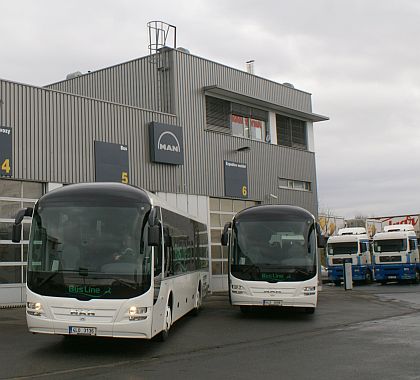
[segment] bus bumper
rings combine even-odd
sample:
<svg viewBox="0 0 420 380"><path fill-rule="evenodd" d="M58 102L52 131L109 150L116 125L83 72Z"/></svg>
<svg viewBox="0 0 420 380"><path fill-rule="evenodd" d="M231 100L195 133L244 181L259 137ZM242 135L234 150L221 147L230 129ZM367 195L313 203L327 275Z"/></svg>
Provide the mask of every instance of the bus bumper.
<svg viewBox="0 0 420 380"><path fill-rule="evenodd" d="M271 284L262 282L257 284L255 283L252 284L243 282L237 284L232 280L230 292L232 306L274 306L291 307L314 308L317 306L317 295L318 291L317 280L304 283L299 283L298 287L294 283Z"/></svg>
<svg viewBox="0 0 420 380"><path fill-rule="evenodd" d="M77 335L90 336L107 337L130 338L151 339L151 318L148 320L124 322L106 323L96 323L92 321L62 321L27 315L27 322L29 331L33 333L67 335Z"/></svg>

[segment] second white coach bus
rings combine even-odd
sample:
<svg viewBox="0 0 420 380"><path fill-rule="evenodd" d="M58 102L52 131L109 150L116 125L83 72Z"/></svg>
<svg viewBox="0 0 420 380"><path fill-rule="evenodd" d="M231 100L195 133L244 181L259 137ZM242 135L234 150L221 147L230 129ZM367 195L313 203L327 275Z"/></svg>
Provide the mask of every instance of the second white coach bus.
<svg viewBox="0 0 420 380"><path fill-rule="evenodd" d="M231 222L226 224L222 236L222 245L229 245L229 290L231 304L240 306L242 312L247 312L251 307L278 306L303 308L305 312L312 314L317 306L318 280L318 246L325 246L325 240L320 233L320 229L313 215L300 207L281 205L262 205L246 209L236 214Z"/></svg>
<svg viewBox="0 0 420 380"><path fill-rule="evenodd" d="M29 331L36 333L149 339L158 335L164 340L172 324L190 311L198 311L209 286L208 259L208 237L206 225L174 209L169 208L154 195L132 186L115 183L92 183L66 186L48 193L39 199L34 209L22 209L16 217L13 240L19 241L21 234L21 222L24 216L33 216L29 245L27 275L27 295L26 314Z"/></svg>

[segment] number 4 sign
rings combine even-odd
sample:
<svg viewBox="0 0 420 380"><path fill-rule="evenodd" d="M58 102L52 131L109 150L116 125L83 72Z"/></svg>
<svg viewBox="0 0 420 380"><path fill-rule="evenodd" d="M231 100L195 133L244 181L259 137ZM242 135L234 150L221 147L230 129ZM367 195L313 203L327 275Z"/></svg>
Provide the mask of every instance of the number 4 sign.
<svg viewBox="0 0 420 380"><path fill-rule="evenodd" d="M12 175L12 129L8 127L0 127L0 176L4 176L11 177Z"/></svg>

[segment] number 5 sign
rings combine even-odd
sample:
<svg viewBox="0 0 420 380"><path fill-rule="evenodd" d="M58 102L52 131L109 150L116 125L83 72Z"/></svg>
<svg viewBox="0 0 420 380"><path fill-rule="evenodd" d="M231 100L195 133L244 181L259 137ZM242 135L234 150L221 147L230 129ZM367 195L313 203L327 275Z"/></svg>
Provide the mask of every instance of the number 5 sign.
<svg viewBox="0 0 420 380"><path fill-rule="evenodd" d="M12 129L8 127L0 127L0 176L4 177L4 176L8 177L12 177Z"/></svg>

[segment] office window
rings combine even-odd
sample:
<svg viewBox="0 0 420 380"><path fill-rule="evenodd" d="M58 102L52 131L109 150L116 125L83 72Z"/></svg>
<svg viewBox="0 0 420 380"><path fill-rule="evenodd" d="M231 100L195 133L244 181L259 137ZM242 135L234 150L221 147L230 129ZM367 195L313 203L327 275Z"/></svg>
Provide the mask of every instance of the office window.
<svg viewBox="0 0 420 380"><path fill-rule="evenodd" d="M294 180L283 178L278 178L278 187L280 188L296 190L305 191L311 191L311 183L309 182L304 181Z"/></svg>
<svg viewBox="0 0 420 380"><path fill-rule="evenodd" d="M206 119L207 129L233 135L261 141L265 141L266 131L266 125L268 118L268 112L263 110L251 107L241 104L227 101L222 99L206 96Z"/></svg>
<svg viewBox="0 0 420 380"><path fill-rule="evenodd" d="M278 145L288 146L290 147L302 149L307 149L306 127L306 123L304 121L276 114L276 119L277 141Z"/></svg>

